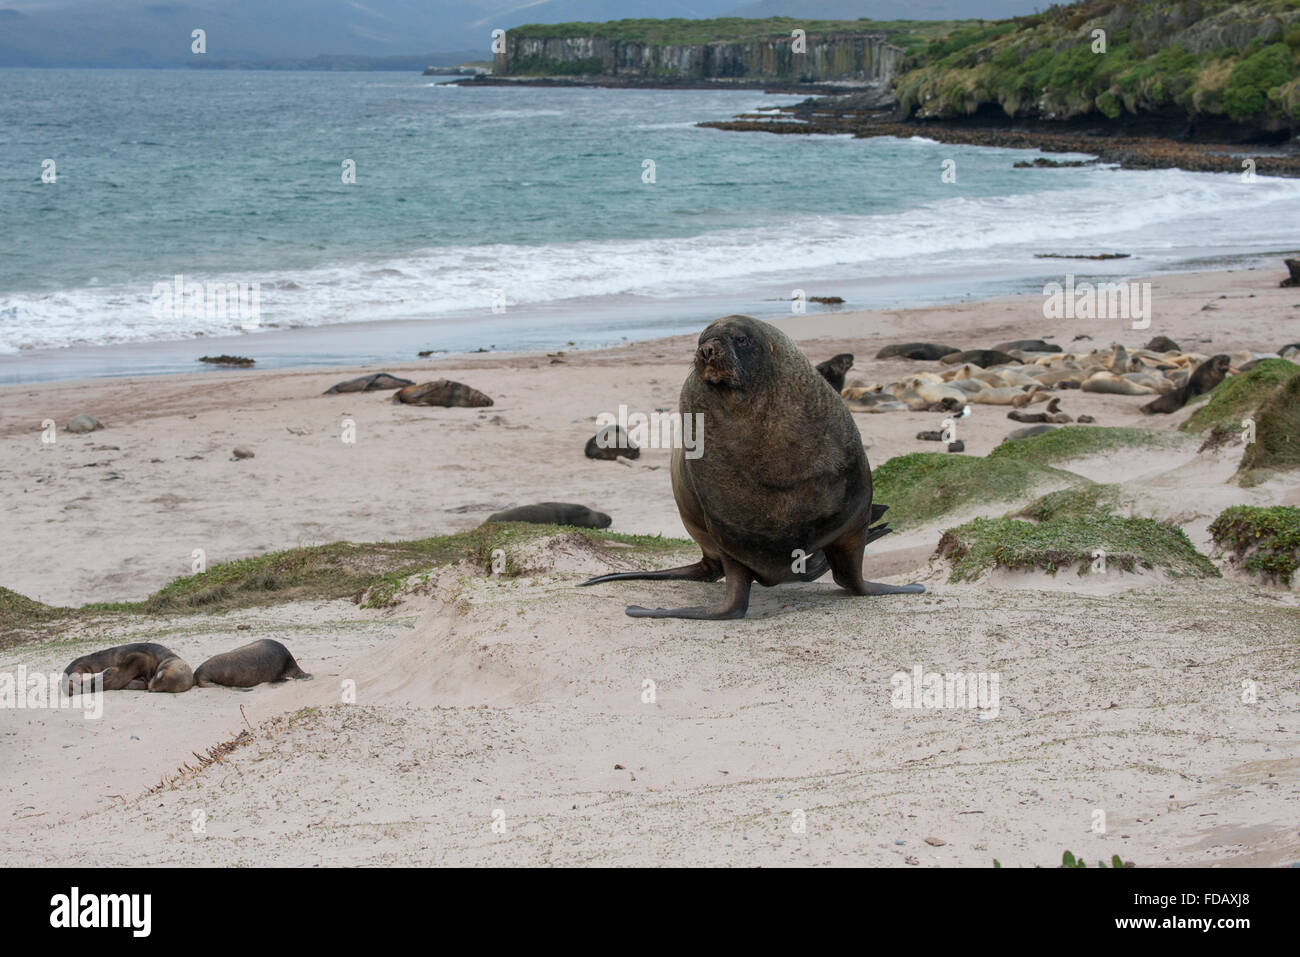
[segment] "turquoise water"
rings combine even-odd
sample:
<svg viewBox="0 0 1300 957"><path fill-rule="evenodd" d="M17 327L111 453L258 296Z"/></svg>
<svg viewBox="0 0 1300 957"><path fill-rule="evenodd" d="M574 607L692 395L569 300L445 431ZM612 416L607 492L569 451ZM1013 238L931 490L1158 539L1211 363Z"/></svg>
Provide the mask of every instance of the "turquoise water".
<svg viewBox="0 0 1300 957"><path fill-rule="evenodd" d="M455 88L438 79L398 74L0 69L0 355L61 347L241 334L251 350L268 329L384 321L418 321L420 341L453 351L481 346L485 328L497 348L611 341L688 328L702 315L759 304L794 290L845 295L852 305L907 304L943 296L1030 288L1064 267L1034 259L1035 251L1132 251L1128 270L1175 268L1197 257L1294 246L1300 217L1300 182L1174 171L1014 170L1011 163L1034 153L899 140L737 134L696 128L695 123L794 99L747 91ZM258 284L261 314L250 332L229 317L156 315L154 286L178 275L197 282ZM55 160L57 182L40 181L45 159ZM344 160L355 161L356 184L341 181ZM940 179L944 160L955 162L956 183ZM654 161L655 183L643 182L644 161Z"/></svg>

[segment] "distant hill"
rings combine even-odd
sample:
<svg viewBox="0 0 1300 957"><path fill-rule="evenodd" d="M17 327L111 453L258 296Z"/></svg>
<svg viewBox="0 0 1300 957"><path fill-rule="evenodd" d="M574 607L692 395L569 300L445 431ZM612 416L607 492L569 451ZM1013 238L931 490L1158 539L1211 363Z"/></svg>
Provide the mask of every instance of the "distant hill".
<svg viewBox="0 0 1300 957"><path fill-rule="evenodd" d="M1106 118L1120 125L1153 122L1285 131L1300 129L1300 0L1249 0L1245 2L1156 0L1140 3L1087 0L1036 15L964 28L928 46L914 57L911 70L898 77L895 89L902 114L917 118L987 117L1063 121ZM1104 52L1099 51L1097 30L1104 31Z"/></svg>

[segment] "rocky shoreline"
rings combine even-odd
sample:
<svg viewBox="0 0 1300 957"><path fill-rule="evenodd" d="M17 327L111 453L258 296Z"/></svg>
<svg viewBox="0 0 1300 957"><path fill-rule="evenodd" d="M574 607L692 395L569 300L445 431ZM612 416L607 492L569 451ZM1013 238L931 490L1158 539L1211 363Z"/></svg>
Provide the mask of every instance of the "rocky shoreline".
<svg viewBox="0 0 1300 957"><path fill-rule="evenodd" d="M1128 135L1100 127L1053 130L1019 125L966 125L958 121L900 121L894 113L862 105L859 97L846 97L843 104L821 99L738 116L731 120L701 122L698 126L731 131L810 135L852 135L859 138L881 136L924 137L945 143L1039 150L1051 153L1085 153L1127 169L1177 168L1190 171L1243 173L1251 168L1246 160L1253 160L1256 175L1300 177L1300 152L1289 146L1260 146L1256 144L1195 142L1160 136Z"/></svg>
<svg viewBox="0 0 1300 957"><path fill-rule="evenodd" d="M566 76L508 76L485 74L454 81L448 85L469 86L503 86L561 88L583 87L596 88L676 90L759 90L772 95L806 94L837 95L858 91L872 85L864 82L836 83L786 82L770 79L712 79L605 75L601 74Z"/></svg>

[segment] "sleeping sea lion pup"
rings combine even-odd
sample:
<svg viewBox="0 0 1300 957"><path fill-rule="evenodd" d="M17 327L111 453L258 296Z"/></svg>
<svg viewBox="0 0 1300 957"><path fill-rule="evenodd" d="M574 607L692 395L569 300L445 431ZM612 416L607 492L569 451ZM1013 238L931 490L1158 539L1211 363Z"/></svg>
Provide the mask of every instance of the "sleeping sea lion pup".
<svg viewBox="0 0 1300 957"><path fill-rule="evenodd" d="M291 679L309 679L313 676L304 672L284 645L272 639L262 639L208 659L194 671L194 682L200 687L220 686L247 688L266 682L275 682Z"/></svg>
<svg viewBox="0 0 1300 957"><path fill-rule="evenodd" d="M76 658L64 671L66 693L73 694L80 690L87 676L103 672L103 690L147 690L151 692L178 693L188 691L195 684L195 677L189 665L167 647L155 643L132 643L111 648Z"/></svg>
<svg viewBox="0 0 1300 957"><path fill-rule="evenodd" d="M548 524L600 529L609 527L613 521L608 514L594 510L580 504L553 502L546 502L537 504L517 507L493 514L486 519L484 524L492 522L520 522L536 524Z"/></svg>
<svg viewBox="0 0 1300 957"><path fill-rule="evenodd" d="M789 338L776 327L748 316L730 315L713 322L700 335L693 365L680 394L679 412L702 415L701 457L687 459L680 445L673 450L671 475L674 496L685 527L701 548L704 556L694 564L658 571L603 575L583 585L624 579L726 581L725 599L715 605L669 609L630 606L626 613L634 617L724 619L744 617L753 581L769 587L783 582L816 580L829 567L837 584L857 596L924 592L923 585L890 586L862 580L864 545L889 531L885 525L869 526L885 512L885 506L872 504L872 479L860 436L849 410Z"/></svg>

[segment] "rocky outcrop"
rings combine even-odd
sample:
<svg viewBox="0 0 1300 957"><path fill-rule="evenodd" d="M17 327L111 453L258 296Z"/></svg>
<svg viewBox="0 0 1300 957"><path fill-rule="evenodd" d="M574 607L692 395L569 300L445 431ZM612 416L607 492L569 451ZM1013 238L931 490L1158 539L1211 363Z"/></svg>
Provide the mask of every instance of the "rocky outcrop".
<svg viewBox="0 0 1300 957"><path fill-rule="evenodd" d="M743 41L721 41L697 44L654 44L593 36L539 37L507 32L504 51L495 55L495 75L576 75L591 74L627 77L709 79L775 79L811 82L833 80L888 81L895 76L903 61L904 51L876 35L850 33L806 36L806 51L796 54L790 35Z"/></svg>

